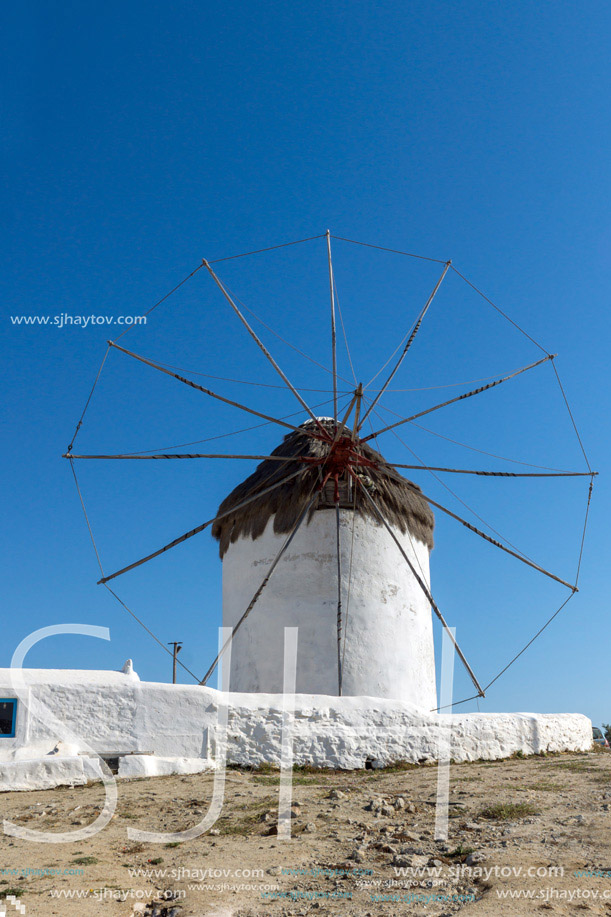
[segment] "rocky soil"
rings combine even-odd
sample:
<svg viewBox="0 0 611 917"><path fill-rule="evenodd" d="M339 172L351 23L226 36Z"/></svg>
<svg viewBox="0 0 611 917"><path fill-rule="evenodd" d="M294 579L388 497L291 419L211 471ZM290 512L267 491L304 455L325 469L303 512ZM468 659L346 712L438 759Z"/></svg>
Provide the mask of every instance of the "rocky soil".
<svg viewBox="0 0 611 917"><path fill-rule="evenodd" d="M448 840L435 840L437 767L399 767L376 771L338 772L296 770L286 820L278 827L279 774L271 770L228 770L222 814L210 831L188 842L139 843L127 837L130 827L167 833L184 830L200 822L209 809L214 775L119 781L117 811L106 828L90 839L69 843L37 843L3 835L0 843L0 908L17 915L16 903L25 906L25 916L104 914L110 917L295 917L306 914L345 917L379 917L391 915L544 915L611 915L611 753L601 750L583 754L555 755L451 766ZM3 817L19 825L49 832L74 831L94 821L104 802L102 786L0 794ZM290 840L281 834L290 821Z"/></svg>

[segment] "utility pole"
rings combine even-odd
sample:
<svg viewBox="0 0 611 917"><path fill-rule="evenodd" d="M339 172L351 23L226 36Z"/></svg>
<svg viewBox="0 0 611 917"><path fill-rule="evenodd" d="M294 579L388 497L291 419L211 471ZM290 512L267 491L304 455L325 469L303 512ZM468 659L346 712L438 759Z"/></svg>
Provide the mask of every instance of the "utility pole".
<svg viewBox="0 0 611 917"><path fill-rule="evenodd" d="M177 658L178 654L182 648L182 641L176 641L172 642L169 642L168 645L173 646L173 674L172 683L176 685L176 680Z"/></svg>

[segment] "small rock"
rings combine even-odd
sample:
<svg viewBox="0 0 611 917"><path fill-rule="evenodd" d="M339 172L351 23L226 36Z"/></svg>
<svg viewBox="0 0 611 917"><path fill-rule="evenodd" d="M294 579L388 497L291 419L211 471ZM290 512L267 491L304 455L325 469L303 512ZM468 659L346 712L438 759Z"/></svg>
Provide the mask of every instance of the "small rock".
<svg viewBox="0 0 611 917"><path fill-rule="evenodd" d="M364 862L365 858L365 850L362 848L357 848L349 855L348 859L358 863Z"/></svg>
<svg viewBox="0 0 611 917"><path fill-rule="evenodd" d="M406 840L417 841L421 839L421 836L413 832L406 830L402 830L395 835L397 840Z"/></svg>
<svg viewBox="0 0 611 917"><path fill-rule="evenodd" d="M486 862L487 858L484 853L476 851L468 855L466 861L466 865L473 866Z"/></svg>
<svg viewBox="0 0 611 917"><path fill-rule="evenodd" d="M317 831L316 825L313 823L308 823L305 825L304 832L307 833L313 833Z"/></svg>
<svg viewBox="0 0 611 917"><path fill-rule="evenodd" d="M218 829L213 828L207 833L212 836L219 836L220 834L220 830Z"/></svg>
<svg viewBox="0 0 611 917"><path fill-rule="evenodd" d="M332 789L326 798L335 800L342 799L346 798L346 794L338 789Z"/></svg>

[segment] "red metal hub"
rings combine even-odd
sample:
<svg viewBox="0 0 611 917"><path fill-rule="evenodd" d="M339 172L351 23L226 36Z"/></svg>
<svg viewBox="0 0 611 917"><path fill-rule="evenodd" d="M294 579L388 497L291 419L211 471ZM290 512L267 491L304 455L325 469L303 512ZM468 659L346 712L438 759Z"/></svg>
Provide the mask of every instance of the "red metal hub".
<svg viewBox="0 0 611 917"><path fill-rule="evenodd" d="M335 502L339 504L339 481L341 476L347 473L353 476L355 467L377 467L376 463L368 458L358 451L358 440L354 441L351 437L344 435L331 442L329 451L325 456L303 458L304 463L320 466L323 472L323 480L320 486L321 490L330 478L335 481L335 492L334 496Z"/></svg>

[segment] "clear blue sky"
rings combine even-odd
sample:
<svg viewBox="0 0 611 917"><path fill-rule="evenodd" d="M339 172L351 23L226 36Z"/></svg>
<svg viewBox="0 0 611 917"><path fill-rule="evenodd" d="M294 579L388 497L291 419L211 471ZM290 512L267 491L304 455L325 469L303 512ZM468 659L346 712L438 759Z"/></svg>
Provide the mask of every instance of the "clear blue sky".
<svg viewBox="0 0 611 917"><path fill-rule="evenodd" d="M560 353L557 362L597 478L578 596L480 704L486 710L583 711L599 723L609 719L608 483L610 214L609 121L611 14L607 4L382 2L105 2L26 3L3 9L4 239L2 351L4 401L3 666L19 640L36 627L72 621L109 625L112 641L57 637L30 654L31 665L118 668L129 655L143 679L167 680L172 663L103 589L64 453L105 350L106 328L16 327L10 315L139 315L202 261L324 232L449 259L551 351ZM431 572L434 593L482 681L488 681L555 610L566 591L485 544L451 520L439 519ZM251 468L245 463L81 463L82 487L106 570L121 566L213 515L220 500ZM251 425L246 417L114 352L108 360L74 451L136 451L198 440ZM427 418L430 430L480 449L536 464L580 470L585 466L548 364L498 389ZM541 353L450 273L393 388L422 390L501 374L536 360ZM358 378L367 383L399 342L437 279L440 266L334 242L337 285ZM183 662L201 675L213 657L220 614L221 569L215 544L206 532L117 583L118 592L164 641L184 640ZM139 352L194 371L274 385L278 382L203 270L121 342ZM487 521L539 562L571 580L574 575L587 481L493 481L449 476L443 480ZM217 266L221 276L251 309L316 360L329 364L326 253L323 240ZM401 436L426 463L510 469L500 460L468 451L422 430L401 428ZM290 392L209 380L210 387L266 411L288 414L296 408ZM329 389L329 377L259 327L286 371L302 388ZM282 431L264 428L214 442L200 451L246 452L273 449ZM460 386L428 391L393 391L383 404L404 415L463 390ZM429 494L462 514L468 511L437 482L413 473ZM411 462L409 449L388 434L382 446L389 459ZM468 682L457 668L456 696L470 692ZM344 351L339 371L351 379Z"/></svg>

